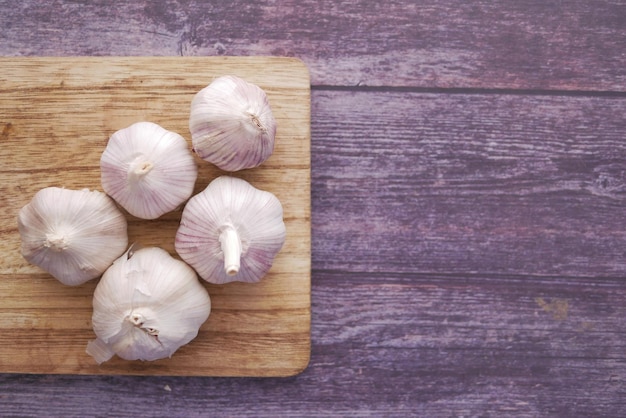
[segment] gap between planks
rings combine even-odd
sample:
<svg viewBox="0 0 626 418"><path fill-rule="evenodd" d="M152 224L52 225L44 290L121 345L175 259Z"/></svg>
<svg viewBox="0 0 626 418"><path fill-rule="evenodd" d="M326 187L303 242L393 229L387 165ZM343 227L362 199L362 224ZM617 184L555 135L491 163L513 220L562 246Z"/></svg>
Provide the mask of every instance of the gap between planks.
<svg viewBox="0 0 626 418"><path fill-rule="evenodd" d="M408 93L441 94L472 95L508 95L531 96L554 96L585 97L626 98L626 91L588 90L528 89L508 89L494 88L434 87L394 86L371 86L356 84L358 85L311 85L311 91L335 91L358 92L387 93Z"/></svg>

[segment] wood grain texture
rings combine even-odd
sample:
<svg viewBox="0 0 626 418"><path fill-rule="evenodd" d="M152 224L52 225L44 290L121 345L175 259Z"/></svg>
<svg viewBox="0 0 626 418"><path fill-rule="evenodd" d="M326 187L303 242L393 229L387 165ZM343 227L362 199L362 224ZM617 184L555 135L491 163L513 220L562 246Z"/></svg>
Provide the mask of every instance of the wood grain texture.
<svg viewBox="0 0 626 418"><path fill-rule="evenodd" d="M427 416L431 417L490 416L557 416L561 417L620 416L626 409L623 380L626 370L623 353L626 309L622 302L626 296L622 280L575 279L557 278L531 280L527 277L508 277L359 274L315 272L313 291L313 348L310 367L302 374L288 379L241 379L110 376L99 378L72 376L24 376L0 375L7 415L29 412L34 416L85 416L85 411L98 416L160 416L194 417L211 416L265 417L278 416Z"/></svg>
<svg viewBox="0 0 626 418"><path fill-rule="evenodd" d="M310 96L308 73L300 61L288 58L175 58L48 58L0 59L0 125L3 129L0 152L0 197L3 209L0 215L0 249L4 255L0 268L0 371L39 373L265 376L297 374L307 365L310 353ZM216 77L232 73L258 85L266 91L279 127L274 154L260 167L232 174L276 195L283 205L288 238L267 276L258 284L206 285L212 300L211 317L201 328L198 337L169 359L152 362L128 362L116 358L99 366L85 352L87 342L95 337L91 328L91 303L95 282L75 287L64 286L24 260L19 253L20 241L16 220L17 213L39 189L50 186L101 189L99 161L109 136L114 132L135 122L145 120L155 122L188 138L188 115L192 96ZM159 246L174 255L174 237L182 214L180 209L151 222L129 217L129 242L137 242L144 246ZM198 158L199 176L194 193L203 190L210 181L223 173Z"/></svg>
<svg viewBox="0 0 626 418"><path fill-rule="evenodd" d="M314 263L316 269L333 271L419 273L443 272L454 273L525 274L533 276L626 277L626 230L623 217L626 206L626 119L626 102L623 98L461 94L457 95L316 91L314 96L313 153L313 227L317 241Z"/></svg>
<svg viewBox="0 0 626 418"><path fill-rule="evenodd" d="M620 1L603 0L545 1L481 1L445 0L372 2L366 0L320 1L314 0L262 1L252 3L240 0L223 3L212 1L167 0L110 3L104 0L81 2L55 0L43 4L36 0L23 1L18 4L5 0L0 2L0 26L4 28L0 44L0 55L273 55L300 57L310 67L313 84L464 88L626 90L626 56L622 53L626 38L626 5Z"/></svg>
<svg viewBox="0 0 626 418"><path fill-rule="evenodd" d="M523 1L292 1L228 2L184 0L121 2L24 1L18 4L0 0L0 55L276 55L301 57L312 73L312 275L311 362L304 372L292 378L216 378L0 374L0 410L6 415L76 417L92 416L373 417L626 417L625 321L626 291L624 106L626 6L622 0Z"/></svg>

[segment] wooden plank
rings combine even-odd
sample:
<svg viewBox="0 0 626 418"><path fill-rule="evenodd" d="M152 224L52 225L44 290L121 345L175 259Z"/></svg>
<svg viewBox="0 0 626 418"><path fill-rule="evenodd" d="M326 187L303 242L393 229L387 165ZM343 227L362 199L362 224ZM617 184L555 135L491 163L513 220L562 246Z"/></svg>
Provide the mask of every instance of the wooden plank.
<svg viewBox="0 0 626 418"><path fill-rule="evenodd" d="M626 277L626 216L626 143L622 134L626 131L626 101L617 98L504 95L442 95L407 93L315 92L313 104L313 196L314 268L332 271L413 273L424 272L518 274L534 276L603 277Z"/></svg>
<svg viewBox="0 0 626 418"><path fill-rule="evenodd" d="M274 55L299 57L309 65L313 84L332 85L404 86L448 88L482 88L626 91L626 24L626 7L619 1L604 0L559 2L524 0L509 2L445 0L371 2L363 0L327 1L262 1L252 4L241 0L225 3L175 0L166 2L143 1L118 3L113 14L107 1L96 1L83 4L69 1L41 2L29 0L16 5L8 1L1 4L0 26L5 28L0 49L2 55Z"/></svg>
<svg viewBox="0 0 626 418"><path fill-rule="evenodd" d="M626 289L621 279L533 279L523 276L475 276L471 278L445 275L383 274L351 274L316 271L313 292L313 348L310 366L301 375L286 379L228 379L159 377L139 378L124 376L99 377L65 376L48 377L0 375L0 382L7 415L30 412L34 415L61 416L78 404L77 415L150 415L156 410L170 416L203 416L209 408L217 415L244 417L314 416L623 416L626 411L623 390L626 368L624 350ZM233 391L247 394L232 402ZM32 403L32 393L37 393L38 403Z"/></svg>
<svg viewBox="0 0 626 418"><path fill-rule="evenodd" d="M45 373L173 375L284 376L300 372L307 364L310 353L310 86L306 67L298 60L286 58L147 58L0 58L0 189L0 249L3 254L0 269L0 372ZM109 137L115 131L142 119L155 122L188 138L188 113L192 95L218 75L235 74L261 86L267 93L278 124L277 143L274 154L261 167L232 174L275 194L283 204L288 238L268 275L259 284L234 283L222 286L205 284L212 298L212 313L195 340L181 349L170 359L144 363L123 361L115 358L99 367L85 352L87 342L95 337L91 328L91 300L96 281L77 287L64 286L25 261L20 254L16 215L40 188L49 186L100 189L99 159ZM180 209L155 221L142 221L129 216L129 242L138 242L145 246L160 246L174 255L174 239L181 213ZM214 178L222 173L211 165L198 159L199 177L195 192L199 192Z"/></svg>

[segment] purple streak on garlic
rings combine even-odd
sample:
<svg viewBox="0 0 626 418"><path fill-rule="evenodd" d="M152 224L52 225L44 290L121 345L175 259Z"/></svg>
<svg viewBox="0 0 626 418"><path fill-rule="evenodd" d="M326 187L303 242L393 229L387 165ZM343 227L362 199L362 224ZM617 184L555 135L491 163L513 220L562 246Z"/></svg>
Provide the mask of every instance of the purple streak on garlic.
<svg viewBox="0 0 626 418"><path fill-rule="evenodd" d="M100 276L126 248L128 243L126 218L109 197L100 191L72 190L55 187L48 187L37 192L31 201L20 210L18 217L18 227L21 237L21 251L24 258L31 263L47 271L62 283L68 285L79 285Z"/></svg>
<svg viewBox="0 0 626 418"><path fill-rule="evenodd" d="M103 275L94 292L92 323L97 339L88 343L87 352L100 364L116 355L125 360L140 360L151 361L169 357L182 346L193 340L197 335L201 326L209 317L211 306L209 294L199 280L194 270L182 261L174 258L165 250L155 247L146 247L136 251L132 248L118 259L113 264Z"/></svg>
<svg viewBox="0 0 626 418"><path fill-rule="evenodd" d="M223 76L216 79L209 85L197 93L192 101L189 125L194 151L203 159L214 164L223 170L231 172L255 167L263 163L273 153L276 130L276 124L266 94L260 87L235 76Z"/></svg>
<svg viewBox="0 0 626 418"><path fill-rule="evenodd" d="M131 214L142 219L155 219L177 208L191 196L198 173L198 169L186 140L177 133L169 131L154 123L148 122L139 122L113 133L101 158L101 178L103 189Z"/></svg>
<svg viewBox="0 0 626 418"><path fill-rule="evenodd" d="M284 244L286 233L281 202L272 193L257 189L244 180L227 176L221 176L211 182L205 190L191 198L185 207L175 241L175 248L181 258L194 268L203 279L211 283L220 284L234 281L257 282L269 271L276 255Z"/></svg>

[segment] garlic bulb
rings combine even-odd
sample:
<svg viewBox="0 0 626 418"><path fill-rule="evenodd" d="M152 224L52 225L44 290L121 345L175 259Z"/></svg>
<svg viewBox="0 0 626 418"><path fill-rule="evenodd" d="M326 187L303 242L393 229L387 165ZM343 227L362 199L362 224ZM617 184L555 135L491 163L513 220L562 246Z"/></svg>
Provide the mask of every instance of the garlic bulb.
<svg viewBox="0 0 626 418"><path fill-rule="evenodd" d="M110 266L112 262L124 252L128 243L126 219L110 198L100 191L72 190L55 187L48 187L37 192L31 201L20 210L18 217L18 227L21 238L21 251L24 258L31 263L44 269L61 282L67 285L79 285L99 276Z"/></svg>
<svg viewBox="0 0 626 418"><path fill-rule="evenodd" d="M177 208L191 196L198 173L198 168L184 138L177 133L169 131L154 123L148 122L139 122L113 133L101 157L101 178L103 189L131 214L142 219L154 219Z"/></svg>
<svg viewBox="0 0 626 418"><path fill-rule="evenodd" d="M257 189L244 180L227 176L221 176L211 182L205 190L191 198L185 207L175 241L175 247L180 257L195 269L202 278L209 282L219 284L234 281L257 282L268 272L276 255L284 244L286 232L282 206L279 201L272 193Z"/></svg>
<svg viewBox="0 0 626 418"><path fill-rule="evenodd" d="M197 93L192 101L189 125L194 151L203 159L214 164L224 171L235 171L258 166L266 160L273 153L276 130L276 124L265 92L259 87L235 76L223 76L216 79L209 85Z"/></svg>
<svg viewBox="0 0 626 418"><path fill-rule="evenodd" d="M113 264L103 275L94 292L92 323L97 339L88 343L87 351L99 364L110 359L115 354L126 360L142 360L151 361L171 356L177 349L193 340L197 335L200 327L209 317L211 306L209 294L199 281L193 269L164 250L156 247L146 247L133 252L132 248L118 259Z"/></svg>

